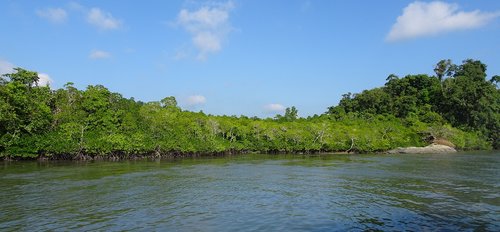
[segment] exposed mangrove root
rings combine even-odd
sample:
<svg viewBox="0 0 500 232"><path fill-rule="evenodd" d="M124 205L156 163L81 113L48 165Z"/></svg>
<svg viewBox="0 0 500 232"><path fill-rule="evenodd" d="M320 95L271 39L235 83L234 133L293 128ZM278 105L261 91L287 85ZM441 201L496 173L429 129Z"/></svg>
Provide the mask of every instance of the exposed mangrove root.
<svg viewBox="0 0 500 232"><path fill-rule="evenodd" d="M19 160L36 160L40 161L61 160L86 161L110 161L133 160L150 160L169 159L186 158L209 157L219 157L253 153L268 154L272 155L283 154L295 154L299 155L322 154L329 154L333 153L340 154L346 154L355 152L352 148L347 151L308 150L299 150L295 151L285 150L266 150L262 151L244 150L239 150L231 149L226 151L212 152L192 152L170 151L162 151L156 148L154 151L142 153L136 153L114 152L107 154L100 153L98 154L85 153L85 152L54 154L41 154L36 157L17 157L3 156L0 160L10 161Z"/></svg>
<svg viewBox="0 0 500 232"><path fill-rule="evenodd" d="M354 138L351 138L351 144L350 148L345 152L349 153L353 150L354 144Z"/></svg>

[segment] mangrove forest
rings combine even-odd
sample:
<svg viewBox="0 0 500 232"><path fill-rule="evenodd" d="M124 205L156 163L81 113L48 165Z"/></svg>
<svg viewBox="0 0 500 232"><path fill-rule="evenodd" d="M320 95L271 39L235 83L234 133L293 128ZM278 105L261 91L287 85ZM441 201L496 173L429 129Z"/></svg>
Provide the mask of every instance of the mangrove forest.
<svg viewBox="0 0 500 232"><path fill-rule="evenodd" d="M439 138L453 143L459 150L484 150L500 148L500 91L498 87L499 75L487 76L487 65L478 60L467 59L460 64L455 64L448 60L439 61L434 68L435 75L420 74L401 77L392 74L388 76L384 86L356 93L345 93L338 104L327 108L325 113L304 118L298 117L298 110L294 107L287 108L285 113L271 118L262 118L242 116L221 116L183 110L177 104L175 97L170 96L157 101L145 102L124 98L121 94L112 92L102 85L90 85L84 90L76 89L73 83L66 83L63 88L55 90L47 86L38 86L38 73L17 67L13 73L3 75L0 79L0 159L118 159L140 157L170 157L227 154L254 152L270 153L369 152L381 152L398 147L415 146L424 146L429 143L429 138Z"/></svg>

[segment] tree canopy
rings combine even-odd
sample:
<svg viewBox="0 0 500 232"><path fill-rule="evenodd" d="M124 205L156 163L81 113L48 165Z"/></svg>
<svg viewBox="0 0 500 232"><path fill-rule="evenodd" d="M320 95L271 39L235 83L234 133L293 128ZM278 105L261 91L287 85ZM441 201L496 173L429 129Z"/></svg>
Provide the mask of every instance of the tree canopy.
<svg viewBox="0 0 500 232"><path fill-rule="evenodd" d="M178 107L175 97L170 96L157 101L145 103L125 98L120 94L112 92L102 85L90 85L84 91L75 88L73 83L67 83L64 88L53 90L45 86L38 86L38 73L17 68L13 72L0 78L0 158L61 158L84 159L90 157L114 157L213 154L247 152L251 151L272 153L281 152L298 152L302 153L344 151L370 152L386 150L401 146L418 146L426 143L423 137L430 134L450 140L461 149L479 149L500 148L499 136L500 126L500 92L497 85L499 80L498 75L487 80L486 65L476 60L466 60L460 65L455 65L449 60L442 60L435 66L436 77L423 74L401 77L390 74L384 86L355 94L349 93L343 95L338 105L330 107L326 113L306 118L300 118L296 107L287 108L284 115L278 115L274 118L261 119L256 117L214 116L198 112L185 111Z"/></svg>
<svg viewBox="0 0 500 232"><path fill-rule="evenodd" d="M500 122L500 94L497 86L498 76L493 76L488 82L486 71L488 66L477 60L467 59L460 65L455 65L449 60L441 60L435 67L436 76L420 75L408 75L403 78L399 78L394 75L389 76L384 87L366 90L359 94L350 94L344 95L339 104L328 109L328 114L338 116L339 114L351 112L377 114L390 114L400 118L417 117L420 121L429 123L438 122L444 122L449 123L453 126L468 131L475 131L485 135L495 148L500 148L499 140ZM445 74L448 78L444 79Z"/></svg>

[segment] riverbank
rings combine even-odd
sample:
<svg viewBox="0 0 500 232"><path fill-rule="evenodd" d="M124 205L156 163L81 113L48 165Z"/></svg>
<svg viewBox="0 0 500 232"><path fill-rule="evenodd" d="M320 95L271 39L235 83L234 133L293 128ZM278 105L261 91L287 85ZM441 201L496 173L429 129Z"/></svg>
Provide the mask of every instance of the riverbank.
<svg viewBox="0 0 500 232"><path fill-rule="evenodd" d="M232 151L214 152L191 152L193 153L176 151L166 152L155 152L136 154L115 153L107 154L80 154L76 155L70 154L63 154L43 155L26 157L24 156L7 156L1 158L5 161L33 160L44 161L55 160L53 161L62 160L89 161L110 161L133 160L145 160L168 159L188 158L207 157L219 157L239 155L250 154L265 154L269 155L288 154L300 155L321 154L358 154L358 152L336 151L262 151L249 151L241 150L243 151L231 150Z"/></svg>
<svg viewBox="0 0 500 232"><path fill-rule="evenodd" d="M93 161L103 161L140 160L172 159L185 158L208 157L219 157L248 154L263 154L274 155L283 154L306 155L329 155L333 154L337 155L356 154L364 154L368 152L350 151L259 151L237 150L228 150L230 151L216 152L182 152L178 151L162 152L157 151L153 152L137 154L116 153L104 154L63 154L41 155L34 157L10 156L2 158L7 161L26 160L37 160L41 161L58 160ZM399 147L391 150L374 152L376 154L438 154L455 153L458 151L454 148L446 145L436 144L431 144L424 147Z"/></svg>

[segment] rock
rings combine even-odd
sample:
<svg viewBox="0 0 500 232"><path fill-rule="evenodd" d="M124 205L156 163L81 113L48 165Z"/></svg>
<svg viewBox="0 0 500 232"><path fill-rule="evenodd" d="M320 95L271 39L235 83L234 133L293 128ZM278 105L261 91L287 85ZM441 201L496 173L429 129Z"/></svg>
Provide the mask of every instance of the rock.
<svg viewBox="0 0 500 232"><path fill-rule="evenodd" d="M453 153L457 152L454 148L449 146L437 144L431 144L431 145L424 147L414 147L398 148L391 150L390 150L386 153L393 154L436 154Z"/></svg>
<svg viewBox="0 0 500 232"><path fill-rule="evenodd" d="M445 139L441 138L437 138L431 143L435 144L448 146L454 148L456 148L456 146L451 142Z"/></svg>

